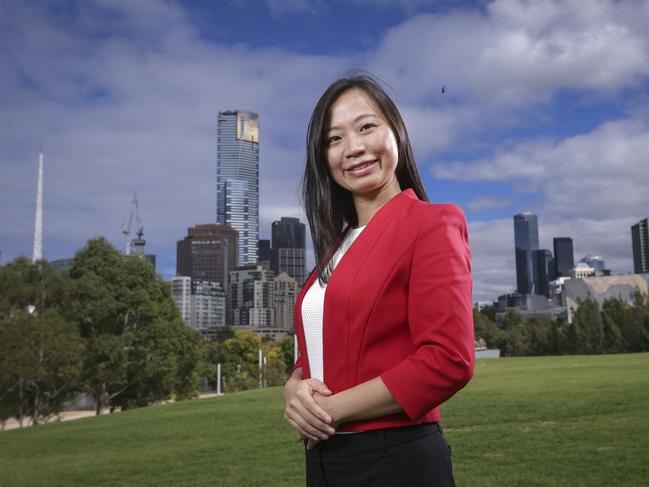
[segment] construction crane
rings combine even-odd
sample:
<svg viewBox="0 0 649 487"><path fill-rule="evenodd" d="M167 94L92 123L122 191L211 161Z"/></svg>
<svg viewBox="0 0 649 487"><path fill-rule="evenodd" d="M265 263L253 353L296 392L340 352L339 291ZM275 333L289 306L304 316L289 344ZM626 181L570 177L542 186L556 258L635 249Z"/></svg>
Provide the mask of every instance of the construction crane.
<svg viewBox="0 0 649 487"><path fill-rule="evenodd" d="M124 235L126 243L125 254L128 255L134 254L144 256L144 246L146 242L143 238L143 227L142 222L139 216L137 194L135 193L132 200L127 224L126 219L122 225L122 234ZM131 231L134 215L136 222L136 238L132 240Z"/></svg>

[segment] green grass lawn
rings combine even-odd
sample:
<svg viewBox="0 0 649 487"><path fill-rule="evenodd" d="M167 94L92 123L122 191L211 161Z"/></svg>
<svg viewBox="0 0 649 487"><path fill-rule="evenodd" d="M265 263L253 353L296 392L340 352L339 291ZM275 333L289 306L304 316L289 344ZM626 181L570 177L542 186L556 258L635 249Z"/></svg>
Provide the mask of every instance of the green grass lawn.
<svg viewBox="0 0 649 487"><path fill-rule="evenodd" d="M649 486L649 353L599 356L485 359L477 361L474 381L442 408L444 431L452 447L457 486L548 485L584 486L607 485ZM111 415L0 433L0 485L15 486L110 486L133 485L304 486L303 451L291 430L284 423L280 388L273 388L135 410Z"/></svg>

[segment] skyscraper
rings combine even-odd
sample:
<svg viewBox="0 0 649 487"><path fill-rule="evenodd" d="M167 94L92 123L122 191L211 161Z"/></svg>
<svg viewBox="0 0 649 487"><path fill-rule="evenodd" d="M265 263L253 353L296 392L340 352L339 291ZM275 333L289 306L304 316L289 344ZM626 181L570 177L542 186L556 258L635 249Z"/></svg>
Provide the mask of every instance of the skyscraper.
<svg viewBox="0 0 649 487"><path fill-rule="evenodd" d="M266 261L271 262L271 241L266 239L260 239L258 242L258 262Z"/></svg>
<svg viewBox="0 0 649 487"><path fill-rule="evenodd" d="M534 285L533 292L534 294L543 295L549 298L549 282L555 278L554 274L554 270L552 265L553 261L552 253L549 249L532 250L533 270L533 279Z"/></svg>
<svg viewBox="0 0 649 487"><path fill-rule="evenodd" d="M553 244L555 268L555 273L556 277L569 277L571 269L574 267L574 261L573 242L571 238L567 237L555 237L553 240Z"/></svg>
<svg viewBox="0 0 649 487"><path fill-rule="evenodd" d="M284 272L295 279L300 287L303 285L306 278L306 265L305 224L301 223L298 218L281 217L281 219L272 223L272 234L271 267L276 276Z"/></svg>
<svg viewBox="0 0 649 487"><path fill-rule="evenodd" d="M646 218L631 226L631 228L634 271L637 274L649 272L649 219Z"/></svg>
<svg viewBox="0 0 649 487"><path fill-rule="evenodd" d="M236 230L226 225L208 224L200 224L193 227L188 228L187 235L184 239L177 242L177 275L190 277L195 280L217 282L225 289L227 289L228 272L236 268L236 256L238 241L238 236Z"/></svg>
<svg viewBox="0 0 649 487"><path fill-rule="evenodd" d="M516 263L517 291L521 294L525 294L532 293L533 285L533 264L532 251L539 249L538 226L538 222L537 215L530 213L521 213L514 216L515 255Z"/></svg>
<svg viewBox="0 0 649 487"><path fill-rule="evenodd" d="M256 262L259 230L259 119L256 113L237 110L233 111L220 111L218 117L217 152L217 223L231 226L237 230L239 239L237 265L243 265Z"/></svg>

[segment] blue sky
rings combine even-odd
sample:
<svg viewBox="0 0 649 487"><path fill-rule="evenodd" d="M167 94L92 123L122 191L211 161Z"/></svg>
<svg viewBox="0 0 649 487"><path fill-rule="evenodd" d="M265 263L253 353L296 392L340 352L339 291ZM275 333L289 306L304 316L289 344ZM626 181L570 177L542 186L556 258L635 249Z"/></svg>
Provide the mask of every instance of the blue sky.
<svg viewBox="0 0 649 487"><path fill-rule="evenodd" d="M303 168L306 123L318 96L331 81L355 68L368 70L384 80L405 118L428 194L433 202L454 202L462 206L469 220L476 300L492 299L515 288L512 215L523 210L539 214L541 245L550 249L553 236L571 236L577 259L590 252L601 255L611 269L622 274L632 270L630 225L649 214L649 30L649 1L573 0L506 0L461 2L426 0L227 0L217 1L118 0L58 1L4 0L0 5L0 247L3 262L31 252L38 147L45 148L44 258L70 257L90 236L104 235L122 249L121 229L134 191L138 193L148 251L158 255L158 270L169 278L175 271L175 243L191 225L215 220L216 118L219 110L242 108L260 113L261 238L269 238L271 221L283 216L303 216L296 197Z"/></svg>

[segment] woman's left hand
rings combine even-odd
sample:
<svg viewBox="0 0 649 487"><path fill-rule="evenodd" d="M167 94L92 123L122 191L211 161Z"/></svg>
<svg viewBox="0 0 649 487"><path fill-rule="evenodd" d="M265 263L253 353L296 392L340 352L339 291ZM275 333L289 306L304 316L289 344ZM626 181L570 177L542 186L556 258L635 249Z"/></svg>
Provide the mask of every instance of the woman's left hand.
<svg viewBox="0 0 649 487"><path fill-rule="evenodd" d="M334 429L337 429L339 423L333 413L333 406L335 401L334 396L326 396L316 392L313 395L314 400L325 412L331 416L332 420L332 425ZM306 446L307 450L311 449L321 442L327 440L317 439L313 439L309 438Z"/></svg>

